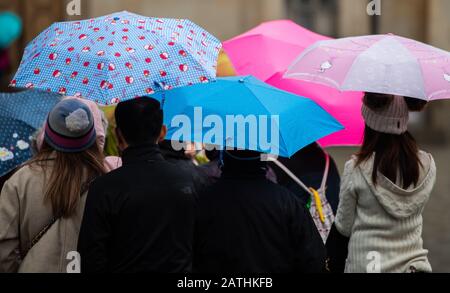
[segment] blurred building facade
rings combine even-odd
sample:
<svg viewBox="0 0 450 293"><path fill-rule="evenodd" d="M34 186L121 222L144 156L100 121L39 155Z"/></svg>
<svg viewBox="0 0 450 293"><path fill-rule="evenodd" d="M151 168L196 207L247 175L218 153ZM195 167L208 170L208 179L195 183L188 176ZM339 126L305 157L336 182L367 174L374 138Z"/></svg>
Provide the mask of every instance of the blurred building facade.
<svg viewBox="0 0 450 293"><path fill-rule="evenodd" d="M450 50L450 0L381 0L381 16L371 16L367 15L367 6L370 0L125 0L79 0L81 7L81 16L69 17L66 12L66 6L71 0L0 0L0 10L11 10L22 16L24 23L24 35L12 48L11 55L14 64L18 64L24 45L52 22L75 18L95 17L116 11L125 10L145 15L163 17L188 18L204 27L221 39L225 40L241 33L265 21L283 18L289 18L310 29L323 34L336 37L380 33L393 33L426 42L446 50ZM433 140L441 141L445 140L450 141L450 126L448 122L449 101L433 102L424 119L427 131L423 131L423 135Z"/></svg>

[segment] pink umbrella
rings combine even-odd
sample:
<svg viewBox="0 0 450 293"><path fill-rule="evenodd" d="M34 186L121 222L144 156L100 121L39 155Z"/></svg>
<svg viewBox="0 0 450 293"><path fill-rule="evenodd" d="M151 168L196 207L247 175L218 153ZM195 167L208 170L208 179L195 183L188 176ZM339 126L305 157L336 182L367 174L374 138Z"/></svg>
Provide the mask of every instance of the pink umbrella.
<svg viewBox="0 0 450 293"><path fill-rule="evenodd" d="M374 35L322 41L318 42L303 52L287 71L284 77L323 84L344 91L362 91L404 96L419 98L427 101L441 99L450 98L450 53L446 51L409 39L390 34L386 35Z"/></svg>
<svg viewBox="0 0 450 293"><path fill-rule="evenodd" d="M343 93L334 89L309 82L288 80L282 78L288 67L296 57L308 47L318 41L331 39L312 32L288 20L279 20L264 23L253 29L224 43L223 46L225 51L230 58L238 74L243 75L250 74L276 87L314 100L345 126L345 130L331 135L319 141L323 147L361 144L364 125L360 112L362 97L362 92L351 92Z"/></svg>

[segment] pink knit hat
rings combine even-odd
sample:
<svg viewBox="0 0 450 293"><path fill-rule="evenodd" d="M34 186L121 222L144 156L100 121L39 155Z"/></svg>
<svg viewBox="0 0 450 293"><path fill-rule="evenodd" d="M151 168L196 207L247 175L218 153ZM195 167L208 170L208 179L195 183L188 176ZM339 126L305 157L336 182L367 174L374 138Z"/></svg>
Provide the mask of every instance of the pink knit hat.
<svg viewBox="0 0 450 293"><path fill-rule="evenodd" d="M409 116L409 110L404 98L405 97L399 96L394 96L393 100L388 107L380 110L373 110L363 104L362 109L362 115L367 125L372 129L379 132L383 133L399 135L404 133L407 131Z"/></svg>

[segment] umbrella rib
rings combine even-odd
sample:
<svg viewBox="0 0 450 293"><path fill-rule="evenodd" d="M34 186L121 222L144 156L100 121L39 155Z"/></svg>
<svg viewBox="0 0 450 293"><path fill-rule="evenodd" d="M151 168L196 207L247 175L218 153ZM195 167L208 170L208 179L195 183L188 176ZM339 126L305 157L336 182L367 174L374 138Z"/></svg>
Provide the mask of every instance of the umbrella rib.
<svg viewBox="0 0 450 293"><path fill-rule="evenodd" d="M287 153L289 153L289 149L288 146L284 140L283 136L281 134L281 130L280 125L274 122L276 125L279 131L279 137L285 147L286 147ZM289 93L287 92L282 90L274 89L270 87L264 87L256 84L252 84L252 86L258 87L266 89L277 92L282 91L286 93ZM257 101L267 112L267 113L271 113L270 112L268 109L258 98ZM256 98L257 96L253 91L252 89L246 86L246 89L252 93Z"/></svg>
<svg viewBox="0 0 450 293"><path fill-rule="evenodd" d="M205 69L208 74L212 77L216 77L216 73L214 72L209 68L204 67L200 62L197 57L197 54L189 54L190 57L195 61L196 65L201 67ZM217 45L220 50L223 46L222 42L214 37L213 35L209 35L210 39L214 40L214 46L216 46ZM189 47L184 46L186 45L185 41L184 41L177 43L185 50L190 51ZM189 20L186 21L191 25L202 29L201 27ZM212 65L217 67L218 58L215 58L214 64Z"/></svg>

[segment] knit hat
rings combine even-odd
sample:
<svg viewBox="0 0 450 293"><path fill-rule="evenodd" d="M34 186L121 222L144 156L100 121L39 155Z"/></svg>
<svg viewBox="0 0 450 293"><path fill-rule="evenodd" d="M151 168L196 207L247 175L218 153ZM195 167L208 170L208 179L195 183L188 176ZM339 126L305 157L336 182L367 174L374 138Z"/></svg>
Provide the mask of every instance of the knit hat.
<svg viewBox="0 0 450 293"><path fill-rule="evenodd" d="M362 110L362 115L367 125L372 129L379 132L399 135L405 133L407 129L409 117L409 110L403 96L394 96L393 100L388 107L380 110L373 110L364 104L363 103Z"/></svg>
<svg viewBox="0 0 450 293"><path fill-rule="evenodd" d="M45 141L57 151L72 153L77 152L81 152L91 147L96 141L96 134L93 116L88 106L82 102L76 99L65 99L58 103L50 112L45 127Z"/></svg>

